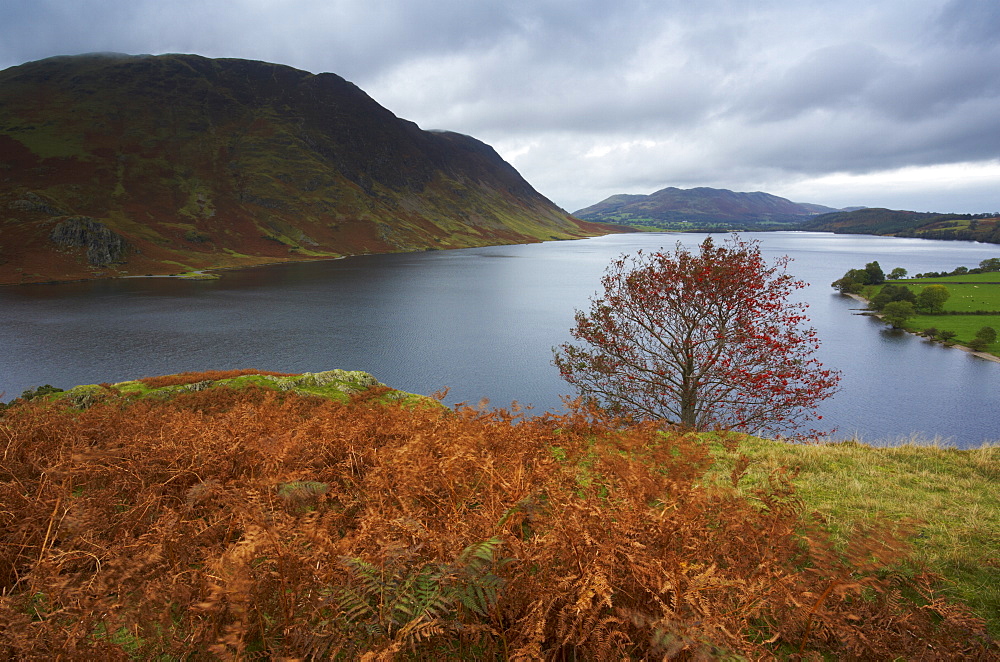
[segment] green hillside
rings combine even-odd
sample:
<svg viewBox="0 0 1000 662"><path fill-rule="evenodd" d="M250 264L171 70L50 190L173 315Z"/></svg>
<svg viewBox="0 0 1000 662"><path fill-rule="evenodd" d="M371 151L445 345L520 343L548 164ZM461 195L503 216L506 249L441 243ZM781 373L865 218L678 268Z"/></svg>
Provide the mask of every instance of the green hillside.
<svg viewBox="0 0 1000 662"><path fill-rule="evenodd" d="M964 240L991 243L1000 243L1000 214L957 214L925 213L874 208L860 210L822 214L802 223L799 229L847 234L865 234L945 240Z"/></svg>
<svg viewBox="0 0 1000 662"><path fill-rule="evenodd" d="M193 55L123 56L105 54L51 58L0 71L0 284L117 275L166 274L199 269L368 253L438 249L571 238L606 233L609 229L571 217L536 191L489 146L469 136L446 132L429 132L392 114L351 83L329 72L316 75L280 65L233 59L209 59Z"/></svg>

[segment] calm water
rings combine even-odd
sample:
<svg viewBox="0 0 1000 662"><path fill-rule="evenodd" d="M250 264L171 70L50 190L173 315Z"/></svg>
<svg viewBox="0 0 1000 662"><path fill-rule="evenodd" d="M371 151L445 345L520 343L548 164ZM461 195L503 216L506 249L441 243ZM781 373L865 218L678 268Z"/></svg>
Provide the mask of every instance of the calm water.
<svg viewBox="0 0 1000 662"><path fill-rule="evenodd" d="M366 370L393 387L428 394L449 386L448 403L490 401L493 406L507 406L514 400L540 411L557 408L570 390L551 365L551 347L568 340L574 309L587 307L607 263L620 253L671 247L679 240L694 248L705 235L629 234L575 241L410 254L367 256L318 263L286 265L226 273L221 280L139 279L0 288L0 390L8 401L27 388L46 383L62 387L202 369L252 368L296 372L341 368ZM965 448L1000 439L1000 365L896 332L852 312L859 304L834 292L828 285L849 269L877 259L886 272L900 265L912 273L976 265L983 259L1000 255L1000 245L812 233L757 233L767 256L791 255L791 273L813 285L800 293L823 343L819 359L843 372L842 391L823 405L824 422L838 429L836 437L857 436L870 443L892 443L915 435L926 440L938 436Z"/></svg>

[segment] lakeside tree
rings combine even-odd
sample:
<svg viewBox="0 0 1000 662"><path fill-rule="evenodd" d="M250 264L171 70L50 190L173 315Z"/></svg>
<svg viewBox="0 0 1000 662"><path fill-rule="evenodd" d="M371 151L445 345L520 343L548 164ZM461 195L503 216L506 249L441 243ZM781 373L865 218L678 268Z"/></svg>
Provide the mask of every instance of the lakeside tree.
<svg viewBox="0 0 1000 662"><path fill-rule="evenodd" d="M937 339L943 343L947 345L953 344L953 340L957 334L955 331L949 330L939 330L937 334Z"/></svg>
<svg viewBox="0 0 1000 662"><path fill-rule="evenodd" d="M906 269L901 267L895 267L890 273L887 277L890 280L897 280L902 279L906 277L908 273Z"/></svg>
<svg viewBox="0 0 1000 662"><path fill-rule="evenodd" d="M868 275L868 284L875 285L879 285L885 282L886 278L882 269L876 260L865 265L865 270Z"/></svg>
<svg viewBox="0 0 1000 662"><path fill-rule="evenodd" d="M915 304L917 296L914 292L904 285L899 285L889 284L883 286L878 293L869 301L869 308L880 311L890 302L901 301L907 301Z"/></svg>
<svg viewBox="0 0 1000 662"><path fill-rule="evenodd" d="M915 314L915 308L913 303L909 301L899 300L887 302L882 309L882 318L895 328L903 328L907 320Z"/></svg>
<svg viewBox="0 0 1000 662"><path fill-rule="evenodd" d="M1000 258L995 257L984 260L980 262L979 267L982 272L993 272L1000 271Z"/></svg>
<svg viewBox="0 0 1000 662"><path fill-rule="evenodd" d="M878 262L874 261L865 265L864 269L852 269L847 271L843 277L830 284L842 293L847 294L857 294L861 292L863 287L870 285L881 285L887 280Z"/></svg>
<svg viewBox="0 0 1000 662"><path fill-rule="evenodd" d="M950 291L943 285L935 284L926 286L917 296L915 304L918 309L925 312L934 313L939 313L943 311L943 306L945 302L950 296Z"/></svg>
<svg viewBox="0 0 1000 662"><path fill-rule="evenodd" d="M709 236L695 254L678 244L673 251L618 257L602 277L603 297L592 299L589 312L577 311L571 334L581 344L565 343L556 349L554 361L564 379L575 386L582 396L620 415L660 420L694 430L733 429L747 432L783 434L799 430L802 424L819 418L814 407L836 391L840 373L824 368L814 355L819 343L814 329L806 326L805 303L789 302L790 294L806 285L787 273L788 256L770 265L762 257L758 243L732 236L719 246Z"/></svg>
<svg viewBox="0 0 1000 662"><path fill-rule="evenodd" d="M843 294L859 294L864 286L870 284L870 275L865 269L850 269L839 279L830 284L836 288Z"/></svg>
<svg viewBox="0 0 1000 662"><path fill-rule="evenodd" d="M975 351L982 351L984 350L995 342L997 337L997 332L993 327L985 326L980 328L973 340L968 343L968 346Z"/></svg>

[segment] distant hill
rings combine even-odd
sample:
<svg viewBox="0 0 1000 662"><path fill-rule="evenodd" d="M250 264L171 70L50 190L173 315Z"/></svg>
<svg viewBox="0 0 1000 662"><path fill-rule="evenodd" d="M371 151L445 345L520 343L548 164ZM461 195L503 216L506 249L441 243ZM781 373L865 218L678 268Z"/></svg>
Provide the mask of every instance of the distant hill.
<svg viewBox="0 0 1000 662"><path fill-rule="evenodd" d="M574 216L586 220L674 230L695 229L769 229L797 224L818 214L836 210L821 205L797 203L763 192L744 193L703 187L688 189L669 187L648 195L614 195L599 203L574 212Z"/></svg>
<svg viewBox="0 0 1000 662"><path fill-rule="evenodd" d="M854 211L844 211L819 215L801 224L799 229L849 234L866 234L946 240L966 240L1000 244L1000 214L950 214L904 211L879 208L866 208Z"/></svg>
<svg viewBox="0 0 1000 662"><path fill-rule="evenodd" d="M581 237L606 233L609 229L573 218L537 192L488 145L472 137L448 132L429 132L392 114L351 83L332 73L314 74L279 65L235 59L209 59L193 55L137 56L99 54L44 59L0 71L0 284L152 273L320 258L351 254L437 249Z"/></svg>

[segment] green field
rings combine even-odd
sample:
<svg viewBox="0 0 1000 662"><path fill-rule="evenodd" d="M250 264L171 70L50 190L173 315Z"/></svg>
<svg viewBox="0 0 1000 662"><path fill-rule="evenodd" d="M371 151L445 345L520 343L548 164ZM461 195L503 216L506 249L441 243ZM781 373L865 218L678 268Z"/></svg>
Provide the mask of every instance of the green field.
<svg viewBox="0 0 1000 662"><path fill-rule="evenodd" d="M943 306L945 312L954 314L932 315L915 315L906 322L905 330L918 333L930 327L955 332L954 342L963 345L971 341L982 327L989 326L1000 331L1000 273L991 272L931 278L911 279L887 282L886 284L905 285L917 295L925 287L932 284L939 284L947 287L951 295ZM1000 356L1000 340L986 349L989 354ZM869 299L878 292L878 288L867 288L864 296ZM978 311L989 311L994 314L972 314Z"/></svg>
<svg viewBox="0 0 1000 662"><path fill-rule="evenodd" d="M944 304L945 311L968 312L980 310L996 311L1000 314L1000 273L984 273L936 278L901 280L890 284L906 285L917 295L924 287L933 284L938 284L946 286L951 294L950 298Z"/></svg>
<svg viewBox="0 0 1000 662"><path fill-rule="evenodd" d="M996 315L917 315L909 319L906 324L907 331L920 332L930 327L956 332L954 342L963 345L971 341L982 327L987 326L1000 330L1000 314ZM1000 356L1000 340L986 349L988 353Z"/></svg>

